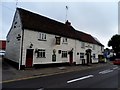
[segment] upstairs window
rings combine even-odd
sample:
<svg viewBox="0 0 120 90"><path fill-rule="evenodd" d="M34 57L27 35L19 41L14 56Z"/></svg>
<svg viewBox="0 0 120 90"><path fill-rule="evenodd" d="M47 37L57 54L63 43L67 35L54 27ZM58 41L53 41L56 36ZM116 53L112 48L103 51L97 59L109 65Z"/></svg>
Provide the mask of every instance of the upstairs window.
<svg viewBox="0 0 120 90"><path fill-rule="evenodd" d="M62 51L62 58L67 58L67 51Z"/></svg>
<svg viewBox="0 0 120 90"><path fill-rule="evenodd" d="M81 48L85 48L85 43L83 42L81 42Z"/></svg>
<svg viewBox="0 0 120 90"><path fill-rule="evenodd" d="M39 37L38 40L41 40L46 41L46 34L44 33L39 33Z"/></svg>
<svg viewBox="0 0 120 90"><path fill-rule="evenodd" d="M93 50L95 50L95 45L93 45Z"/></svg>
<svg viewBox="0 0 120 90"><path fill-rule="evenodd" d="M63 43L66 43L67 45L67 38L63 38Z"/></svg>

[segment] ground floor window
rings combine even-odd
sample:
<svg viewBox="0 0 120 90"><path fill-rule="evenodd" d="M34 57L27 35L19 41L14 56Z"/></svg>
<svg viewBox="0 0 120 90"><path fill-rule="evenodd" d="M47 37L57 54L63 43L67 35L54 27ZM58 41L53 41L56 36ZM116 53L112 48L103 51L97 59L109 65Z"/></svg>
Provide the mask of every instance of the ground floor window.
<svg viewBox="0 0 120 90"><path fill-rule="evenodd" d="M45 49L38 49L37 57L40 58L45 58L46 57L46 53Z"/></svg>
<svg viewBox="0 0 120 90"><path fill-rule="evenodd" d="M67 51L62 51L62 58L67 58Z"/></svg>
<svg viewBox="0 0 120 90"><path fill-rule="evenodd" d="M97 58L96 57L95 53L94 55L93 53L93 59Z"/></svg>
<svg viewBox="0 0 120 90"><path fill-rule="evenodd" d="M84 59L84 53L80 53L80 59Z"/></svg>

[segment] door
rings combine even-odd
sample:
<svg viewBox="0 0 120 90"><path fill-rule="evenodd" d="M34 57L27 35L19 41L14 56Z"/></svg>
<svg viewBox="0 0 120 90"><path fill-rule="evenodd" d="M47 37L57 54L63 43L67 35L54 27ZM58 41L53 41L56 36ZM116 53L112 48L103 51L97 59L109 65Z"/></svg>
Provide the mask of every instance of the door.
<svg viewBox="0 0 120 90"><path fill-rule="evenodd" d="M73 62L73 52L70 52L69 54L69 58L70 60L69 61L71 65Z"/></svg>
<svg viewBox="0 0 120 90"><path fill-rule="evenodd" d="M33 49L27 49L26 58L26 66L27 68L32 67L33 61Z"/></svg>

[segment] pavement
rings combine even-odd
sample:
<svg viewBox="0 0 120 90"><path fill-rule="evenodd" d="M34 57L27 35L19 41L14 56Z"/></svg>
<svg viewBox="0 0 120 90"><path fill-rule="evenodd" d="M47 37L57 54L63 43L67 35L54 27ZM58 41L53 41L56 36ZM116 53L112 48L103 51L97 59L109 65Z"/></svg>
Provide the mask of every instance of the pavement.
<svg viewBox="0 0 120 90"><path fill-rule="evenodd" d="M69 66L53 67L49 67L34 69L36 68L25 70L18 70L7 63L3 60L0 59L0 63L2 63L2 82L0 83L3 83L15 81L23 80L32 78L41 77L53 75L57 74L68 73L66 72L80 71L93 68L99 67L103 67L107 65L112 64L111 62L103 63L91 64L93 65L87 66L88 65L84 66L86 65Z"/></svg>

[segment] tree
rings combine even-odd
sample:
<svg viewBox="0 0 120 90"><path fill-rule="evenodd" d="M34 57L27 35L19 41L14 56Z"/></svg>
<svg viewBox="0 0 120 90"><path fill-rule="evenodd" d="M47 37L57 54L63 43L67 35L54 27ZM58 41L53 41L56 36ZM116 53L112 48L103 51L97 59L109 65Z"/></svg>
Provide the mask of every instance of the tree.
<svg viewBox="0 0 120 90"><path fill-rule="evenodd" d="M111 39L108 41L108 45L109 47L112 46L112 48L116 54L117 56L120 51L120 35L116 34L117 35L113 35Z"/></svg>

